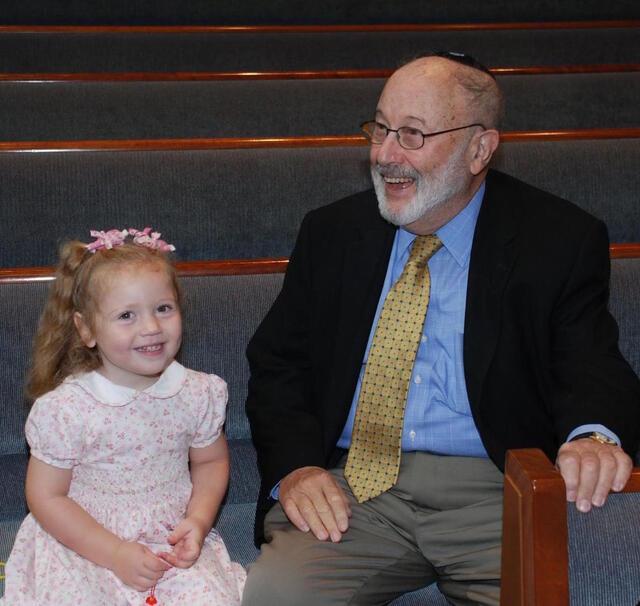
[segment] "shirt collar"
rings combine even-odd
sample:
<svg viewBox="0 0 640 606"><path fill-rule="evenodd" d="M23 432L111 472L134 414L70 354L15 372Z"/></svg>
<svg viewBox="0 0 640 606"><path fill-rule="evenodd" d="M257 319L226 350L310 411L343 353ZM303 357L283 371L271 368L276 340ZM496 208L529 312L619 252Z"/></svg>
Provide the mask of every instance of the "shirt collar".
<svg viewBox="0 0 640 606"><path fill-rule="evenodd" d="M453 218L435 233L460 267L468 266L474 233L485 190L485 181L481 185L468 204ZM398 235L398 244L400 252L406 250L417 236L400 227Z"/></svg>
<svg viewBox="0 0 640 606"><path fill-rule="evenodd" d="M135 400L143 393L156 398L164 399L173 397L181 390L186 378L186 369L174 360L163 372L159 378L154 384L142 391L115 384L101 374L96 371L70 376L64 382L77 385L82 389L87 392L102 404L117 407L125 406Z"/></svg>

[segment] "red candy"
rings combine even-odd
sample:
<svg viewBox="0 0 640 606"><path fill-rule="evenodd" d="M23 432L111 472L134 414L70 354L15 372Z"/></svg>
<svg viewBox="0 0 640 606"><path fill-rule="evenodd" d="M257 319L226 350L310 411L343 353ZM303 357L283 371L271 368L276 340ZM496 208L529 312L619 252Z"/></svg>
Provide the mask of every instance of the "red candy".
<svg viewBox="0 0 640 606"><path fill-rule="evenodd" d="M145 602L147 605L152 606L157 605L157 600L153 595L149 595L146 599Z"/></svg>

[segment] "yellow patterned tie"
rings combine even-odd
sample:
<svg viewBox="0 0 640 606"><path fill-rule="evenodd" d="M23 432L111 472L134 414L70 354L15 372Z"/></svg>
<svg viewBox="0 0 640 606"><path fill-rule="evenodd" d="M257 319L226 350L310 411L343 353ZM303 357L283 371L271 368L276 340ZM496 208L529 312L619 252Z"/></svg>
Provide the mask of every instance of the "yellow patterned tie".
<svg viewBox="0 0 640 606"><path fill-rule="evenodd" d="M443 245L436 235L416 236L409 258L399 279L387 294L377 325L368 358L359 396L351 443L345 470L345 476L358 502L363 502L377 496L396 484L400 461L402 425L409 383L423 327L429 300L430 280L427 261Z"/></svg>

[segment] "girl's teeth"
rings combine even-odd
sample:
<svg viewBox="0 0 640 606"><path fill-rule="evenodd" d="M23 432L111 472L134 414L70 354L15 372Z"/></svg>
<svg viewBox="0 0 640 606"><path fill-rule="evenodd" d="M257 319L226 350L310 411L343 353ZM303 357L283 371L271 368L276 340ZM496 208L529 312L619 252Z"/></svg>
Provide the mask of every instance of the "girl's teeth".
<svg viewBox="0 0 640 606"><path fill-rule="evenodd" d="M158 351L161 347L161 345L152 345L154 346L139 347L138 350L145 352L149 352Z"/></svg>

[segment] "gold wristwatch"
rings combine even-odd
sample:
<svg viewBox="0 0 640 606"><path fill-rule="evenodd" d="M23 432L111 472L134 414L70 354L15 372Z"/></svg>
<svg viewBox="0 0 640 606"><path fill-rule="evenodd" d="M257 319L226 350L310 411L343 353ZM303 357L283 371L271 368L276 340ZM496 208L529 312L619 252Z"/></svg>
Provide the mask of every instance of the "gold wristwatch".
<svg viewBox="0 0 640 606"><path fill-rule="evenodd" d="M600 443L603 444L618 446L617 442L608 436L600 432L596 431L590 431L592 432L587 432L576 435L570 440L572 441L580 439L588 438Z"/></svg>

